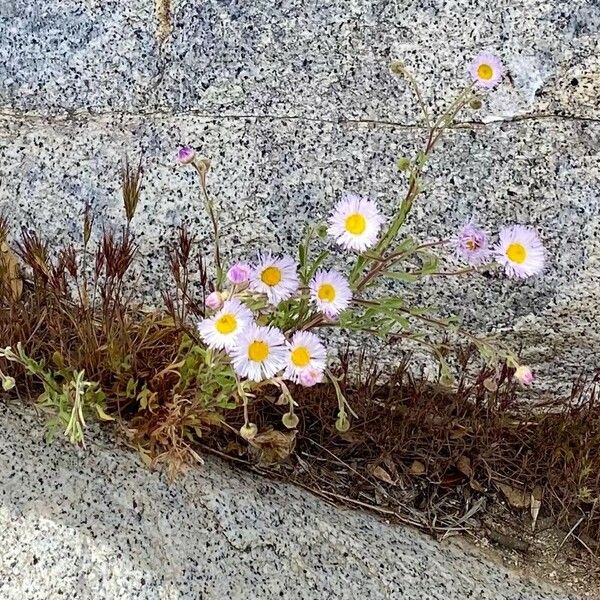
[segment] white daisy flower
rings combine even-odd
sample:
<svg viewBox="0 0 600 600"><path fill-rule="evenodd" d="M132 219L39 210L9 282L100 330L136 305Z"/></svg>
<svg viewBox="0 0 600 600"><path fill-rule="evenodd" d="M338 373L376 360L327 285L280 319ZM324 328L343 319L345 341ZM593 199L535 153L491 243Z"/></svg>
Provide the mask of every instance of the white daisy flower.
<svg viewBox="0 0 600 600"><path fill-rule="evenodd" d="M329 220L328 234L335 238L338 244L348 250L362 252L375 245L383 220L375 203L371 200L353 193L346 193L337 204Z"/></svg>
<svg viewBox="0 0 600 600"><path fill-rule="evenodd" d="M265 294L270 304L276 305L285 300L289 299L298 289L299 283L295 261L292 257L286 256L280 259L273 257L269 251L268 253L259 256L258 264L253 270L250 280L250 289L257 292Z"/></svg>
<svg viewBox="0 0 600 600"><path fill-rule="evenodd" d="M335 270L319 270L313 279L310 283L310 292L311 298L317 307L319 311L329 318L335 318L344 310L348 307L352 298L352 293L348 280Z"/></svg>
<svg viewBox="0 0 600 600"><path fill-rule="evenodd" d="M302 383L301 374L307 371L316 372L322 374L326 366L326 350L324 346L316 335L308 331L298 331L294 335L290 343L288 343L287 366L284 373L284 377L293 381Z"/></svg>
<svg viewBox="0 0 600 600"><path fill-rule="evenodd" d="M504 267L506 274L510 277L523 279L540 273L544 269L545 253L543 245L535 230L521 225L514 225L500 230L499 243L494 249L494 254L497 262Z"/></svg>
<svg viewBox="0 0 600 600"><path fill-rule="evenodd" d="M498 84L502 77L504 72L504 68L499 58L491 53L483 52L475 57L469 68L469 71L476 85L486 88L491 88Z"/></svg>
<svg viewBox="0 0 600 600"><path fill-rule="evenodd" d="M249 327L253 321L253 316L250 310L243 303L236 299L232 299L224 302L220 310L211 317L203 319L198 325L198 329L202 339L210 348L217 349L230 349L233 345L238 335Z"/></svg>
<svg viewBox="0 0 600 600"><path fill-rule="evenodd" d="M286 358L287 352L285 338L280 330L271 326L260 326L253 324L237 338L235 345L230 352L234 369L239 376L258 382L271 378L286 366Z"/></svg>

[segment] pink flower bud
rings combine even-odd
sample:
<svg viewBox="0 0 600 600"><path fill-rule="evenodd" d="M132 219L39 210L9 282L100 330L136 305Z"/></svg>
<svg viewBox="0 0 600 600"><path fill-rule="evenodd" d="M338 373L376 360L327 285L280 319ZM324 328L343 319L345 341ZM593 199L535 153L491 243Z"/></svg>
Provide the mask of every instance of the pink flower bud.
<svg viewBox="0 0 600 600"><path fill-rule="evenodd" d="M227 271L227 277L230 282L237 285L247 283L250 277L252 269L248 264L244 263L236 263Z"/></svg>
<svg viewBox="0 0 600 600"><path fill-rule="evenodd" d="M534 380L534 376L532 370L527 366L519 366L516 370L514 376L520 383L527 386L531 384Z"/></svg>
<svg viewBox="0 0 600 600"><path fill-rule="evenodd" d="M299 376L299 380L302 385L306 387L311 387L323 380L323 373L315 369L306 369L301 372Z"/></svg>
<svg viewBox="0 0 600 600"><path fill-rule="evenodd" d="M205 305L209 308L213 310L217 310L222 307L223 303L223 297L221 293L217 291L215 291L208 295L205 301Z"/></svg>
<svg viewBox="0 0 600 600"><path fill-rule="evenodd" d="M184 146L179 149L177 155L177 159L180 164L186 165L191 163L196 157L196 153L195 149L189 146Z"/></svg>

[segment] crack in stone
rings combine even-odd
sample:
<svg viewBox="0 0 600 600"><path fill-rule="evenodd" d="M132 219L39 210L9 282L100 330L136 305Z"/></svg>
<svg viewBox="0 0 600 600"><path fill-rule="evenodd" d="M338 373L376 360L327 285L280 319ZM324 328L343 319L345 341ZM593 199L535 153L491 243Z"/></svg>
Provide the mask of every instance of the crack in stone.
<svg viewBox="0 0 600 600"><path fill-rule="evenodd" d="M340 125L364 125L385 126L403 129L426 129L425 125L420 123L404 123L391 120L371 118L323 117L313 117L305 115L249 114L225 114L205 113L199 110L177 111L159 110L135 111L104 111L82 110L53 114L43 114L25 110L4 108L0 110L0 119L27 122L44 122L50 124L60 124L73 122L100 121L112 118L126 119L147 118L176 118L188 116L213 121L223 120L292 121ZM505 118L501 117L490 121L458 121L449 129L470 129L487 127L498 125L518 123L526 121L538 121L549 120L600 123L600 117L580 115L545 113L533 113Z"/></svg>

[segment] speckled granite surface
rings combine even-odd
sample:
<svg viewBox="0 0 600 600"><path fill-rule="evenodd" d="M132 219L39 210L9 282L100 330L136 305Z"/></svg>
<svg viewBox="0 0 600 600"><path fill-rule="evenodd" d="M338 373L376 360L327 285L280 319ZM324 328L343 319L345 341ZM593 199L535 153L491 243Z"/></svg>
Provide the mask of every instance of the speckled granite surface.
<svg viewBox="0 0 600 600"><path fill-rule="evenodd" d="M4 600L47 600L67 597L73 600L124 600L243 599L335 599L484 600L575 600L575 596L521 578L476 553L449 542L441 545L411 529L391 526L366 514L335 509L298 489L233 470L223 463L211 460L201 469L194 469L173 484L144 468L135 454L119 448L94 430L87 451L78 451L60 443L44 444L42 424L25 408L0 404L0 597Z"/></svg>
<svg viewBox="0 0 600 600"><path fill-rule="evenodd" d="M415 294L442 307L442 311L458 313L478 332L496 328L517 341L548 387L567 386L581 369L591 372L600 367L600 328L596 325L600 293L600 10L597 0L575 0L566 4L538 0L378 1L256 1L252 3L174 0L171 37L159 45L150 0L77 1L3 0L0 9L0 206L9 212L13 223L40 226L55 240L77 239L81 232L76 216L88 200L108 222L117 223L121 213L117 171L122 157L143 151L147 165L143 201L134 226L142 238L143 292L150 301L164 280L164 250L176 224L187 222L202 236L208 224L198 205L192 174L176 167L172 156L179 143L193 143L213 159L212 189L223 209L226 235L234 256L253 246L292 250L306 223L324 214L344 189L373 195L390 215L405 187L394 169L397 156L414 152L424 133L416 121L418 112L407 88L388 75L389 60L402 57L414 70L435 107L443 105L460 85L469 57L481 49L498 50L512 73L481 111L465 115L463 127L452 131L428 169L434 184L415 209L408 228L429 240L447 235L474 213L491 229L516 220L538 227L551 254L545 277L525 284L498 279L448 282L443 289L429 282Z"/></svg>

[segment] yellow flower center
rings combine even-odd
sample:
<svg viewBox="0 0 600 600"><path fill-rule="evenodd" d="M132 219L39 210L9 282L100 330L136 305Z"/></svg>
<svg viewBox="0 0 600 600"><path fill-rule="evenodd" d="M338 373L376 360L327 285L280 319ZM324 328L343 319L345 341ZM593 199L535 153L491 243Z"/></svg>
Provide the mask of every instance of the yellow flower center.
<svg viewBox="0 0 600 600"><path fill-rule="evenodd" d="M479 78L484 80L488 80L492 79L493 75L493 70L491 66L487 64L483 64L479 65L477 69L477 74Z"/></svg>
<svg viewBox="0 0 600 600"><path fill-rule="evenodd" d="M465 243L466 248L471 251L477 250L479 247L478 243L474 240L470 240L472 239L468 240Z"/></svg>
<svg viewBox="0 0 600 600"><path fill-rule="evenodd" d="M508 259L515 263L519 264L523 264L526 260L527 254L526 248L521 244L517 242L514 242L509 245L506 251L506 255Z"/></svg>
<svg viewBox="0 0 600 600"><path fill-rule="evenodd" d="M324 301L331 302L335 299L336 295L335 288L331 284L325 283L319 287L317 295L319 299Z"/></svg>
<svg viewBox="0 0 600 600"><path fill-rule="evenodd" d="M222 334L229 334L237 329L237 321L236 317L232 314L224 314L216 321L215 326L218 332Z"/></svg>
<svg viewBox="0 0 600 600"><path fill-rule="evenodd" d="M266 343L262 341L256 340L251 343L248 348L248 358L255 362L261 362L265 360L269 355L269 347Z"/></svg>
<svg viewBox="0 0 600 600"><path fill-rule="evenodd" d="M268 266L261 274L261 278L262 282L271 287L275 286L280 282L282 278L282 274L281 270L277 267L273 266Z"/></svg>
<svg viewBox="0 0 600 600"><path fill-rule="evenodd" d="M297 367L306 367L310 362L311 357L309 352L306 347L297 347L292 351L291 356L291 360L293 364Z"/></svg>
<svg viewBox="0 0 600 600"><path fill-rule="evenodd" d="M361 213L355 213L348 216L345 221L345 227L348 232L355 235L360 235L365 231L366 227L366 219Z"/></svg>

